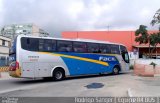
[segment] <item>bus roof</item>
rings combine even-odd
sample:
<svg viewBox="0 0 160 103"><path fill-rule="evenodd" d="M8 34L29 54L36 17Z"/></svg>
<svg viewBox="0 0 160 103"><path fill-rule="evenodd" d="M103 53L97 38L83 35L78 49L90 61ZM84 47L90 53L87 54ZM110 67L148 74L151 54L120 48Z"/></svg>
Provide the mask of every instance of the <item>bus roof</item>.
<svg viewBox="0 0 160 103"><path fill-rule="evenodd" d="M107 41L102 41L90 39L81 39L83 38L71 39L62 38L48 37L42 37L32 36L28 35L30 36L22 34L17 36L21 38L22 37L36 38L50 39L60 40L73 41L85 42L94 43L99 43L110 44L121 45L126 46L124 45L119 43L115 43Z"/></svg>

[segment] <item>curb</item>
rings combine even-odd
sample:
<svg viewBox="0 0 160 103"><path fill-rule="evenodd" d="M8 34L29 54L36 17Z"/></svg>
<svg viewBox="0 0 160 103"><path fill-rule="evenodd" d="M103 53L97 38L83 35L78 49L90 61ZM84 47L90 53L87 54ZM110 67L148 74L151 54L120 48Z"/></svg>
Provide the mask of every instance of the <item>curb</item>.
<svg viewBox="0 0 160 103"><path fill-rule="evenodd" d="M7 73L9 72L0 72L0 80L7 79L11 79L13 77L9 77L11 76Z"/></svg>
<svg viewBox="0 0 160 103"><path fill-rule="evenodd" d="M129 97L133 97L133 95L131 89L132 88L128 88L127 93Z"/></svg>

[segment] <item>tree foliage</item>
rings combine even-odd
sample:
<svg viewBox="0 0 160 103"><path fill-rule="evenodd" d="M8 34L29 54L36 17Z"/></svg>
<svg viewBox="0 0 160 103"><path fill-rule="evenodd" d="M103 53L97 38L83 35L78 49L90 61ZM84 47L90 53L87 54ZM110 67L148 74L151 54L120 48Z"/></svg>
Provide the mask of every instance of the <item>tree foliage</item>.
<svg viewBox="0 0 160 103"><path fill-rule="evenodd" d="M158 44L160 44L160 33L159 32L157 33L152 33L150 36L150 45L155 46Z"/></svg>
<svg viewBox="0 0 160 103"><path fill-rule="evenodd" d="M151 56L153 52L156 48L157 44L160 44L160 33L152 33L149 38L150 40L150 45L154 46L153 47L151 51Z"/></svg>
<svg viewBox="0 0 160 103"><path fill-rule="evenodd" d="M153 17L153 20L151 21L151 25L159 24L160 22L160 9L158 9Z"/></svg>
<svg viewBox="0 0 160 103"><path fill-rule="evenodd" d="M135 41L138 42L140 43L138 44L145 44L149 43L149 56L150 58L153 52L156 48L157 45L160 44L160 32L149 34L148 33L148 32L146 28L148 27L144 25L140 25L139 27L140 28L136 30L135 35L136 36ZM153 46L152 48L151 50L151 46Z"/></svg>
<svg viewBox="0 0 160 103"><path fill-rule="evenodd" d="M148 36L148 32L146 28L148 27L144 25L140 25L139 27L140 28L136 30L135 35L136 36L135 41L138 42L140 43L138 44L147 44L149 39L148 38L149 34Z"/></svg>
<svg viewBox="0 0 160 103"><path fill-rule="evenodd" d="M150 58L153 52L156 48L157 45L160 44L160 32L149 34L148 33L146 28L148 27L144 25L140 25L139 27L140 28L136 30L135 35L136 36L135 41L138 42L140 43L138 44L145 44L149 43L149 56ZM152 22L151 20L151 25L154 26L156 24L160 24L160 10L159 8L154 15L153 18ZM153 46L153 47L151 51L151 46ZM159 26L159 32L160 30L160 25Z"/></svg>
<svg viewBox="0 0 160 103"><path fill-rule="evenodd" d="M151 20L151 25L154 26L156 24L160 24L160 10L159 8L154 15L152 21ZM160 30L160 25L159 26L159 32Z"/></svg>

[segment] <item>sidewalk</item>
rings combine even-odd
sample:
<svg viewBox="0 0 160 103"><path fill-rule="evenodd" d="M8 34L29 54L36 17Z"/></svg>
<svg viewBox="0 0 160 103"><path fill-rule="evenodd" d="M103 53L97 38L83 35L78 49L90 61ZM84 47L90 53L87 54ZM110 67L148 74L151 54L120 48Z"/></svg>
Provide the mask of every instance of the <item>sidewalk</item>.
<svg viewBox="0 0 160 103"><path fill-rule="evenodd" d="M141 86L138 86L138 85L135 87L130 88L128 89L128 93L129 97L156 97L160 96L160 87L159 89L160 85L160 77L143 77L137 81L141 81L142 82Z"/></svg>
<svg viewBox="0 0 160 103"><path fill-rule="evenodd" d="M9 79L13 78L10 76L9 76L8 72L0 72L0 80Z"/></svg>

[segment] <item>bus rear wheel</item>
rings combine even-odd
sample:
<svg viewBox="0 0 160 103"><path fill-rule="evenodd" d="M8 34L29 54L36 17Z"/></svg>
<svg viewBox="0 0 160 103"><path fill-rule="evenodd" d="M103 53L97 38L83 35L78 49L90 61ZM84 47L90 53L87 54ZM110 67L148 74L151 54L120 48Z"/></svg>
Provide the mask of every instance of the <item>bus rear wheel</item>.
<svg viewBox="0 0 160 103"><path fill-rule="evenodd" d="M118 75L120 70L118 66L116 66L113 68L113 72L111 72L115 75Z"/></svg>
<svg viewBox="0 0 160 103"><path fill-rule="evenodd" d="M59 70L58 68L54 70L53 75L53 79L57 81L63 80L65 75L64 70L60 68Z"/></svg>

